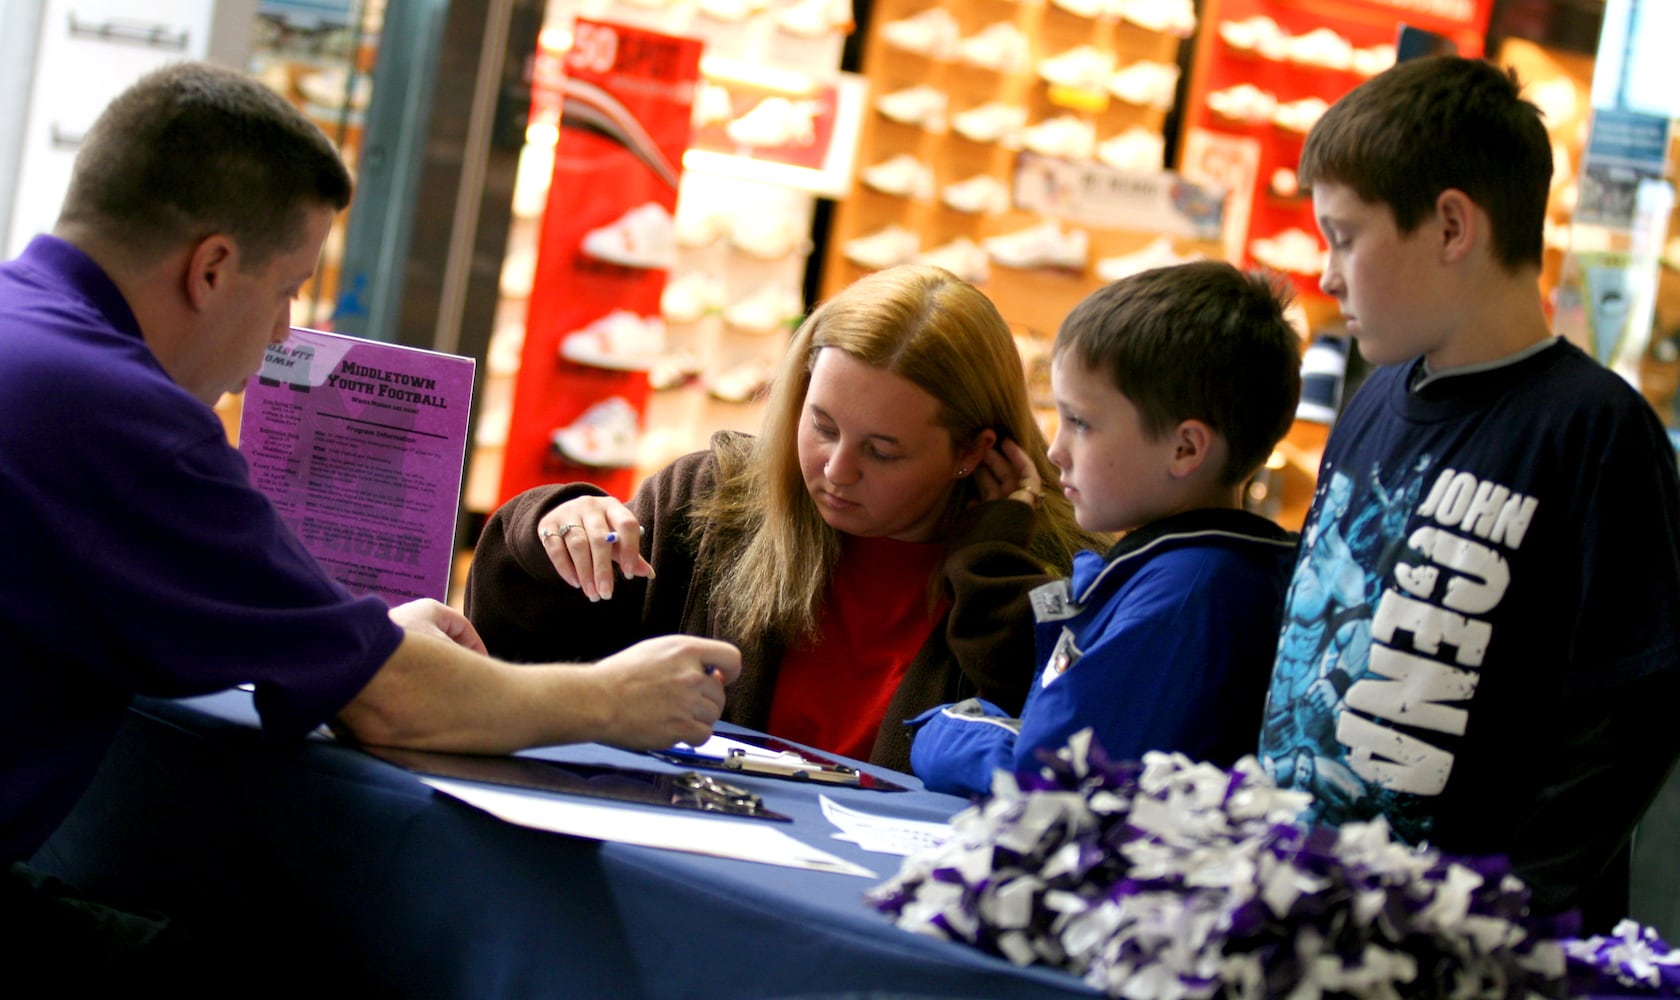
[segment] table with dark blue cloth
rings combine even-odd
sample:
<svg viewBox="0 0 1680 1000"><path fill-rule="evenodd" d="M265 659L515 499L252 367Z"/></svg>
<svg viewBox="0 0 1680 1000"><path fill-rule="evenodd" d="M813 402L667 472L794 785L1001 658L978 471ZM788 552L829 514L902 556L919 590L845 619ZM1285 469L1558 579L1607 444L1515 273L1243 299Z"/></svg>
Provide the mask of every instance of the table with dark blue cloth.
<svg viewBox="0 0 1680 1000"><path fill-rule="evenodd" d="M230 693L185 701L137 700L95 784L33 864L92 893L166 913L249 956L252 970L275 969L339 995L422 997L784 998L821 996L1054 998L1097 995L1068 974L1019 967L968 947L899 930L862 900L875 880L565 836L508 824L435 791L402 769L326 739L280 744L262 738L248 693ZM819 795L872 814L944 822L966 802L923 790L883 792L730 774L793 822L774 825L805 842L888 877L900 860L831 838L836 829L821 813ZM648 756L587 744L532 752L555 760L681 771Z"/></svg>

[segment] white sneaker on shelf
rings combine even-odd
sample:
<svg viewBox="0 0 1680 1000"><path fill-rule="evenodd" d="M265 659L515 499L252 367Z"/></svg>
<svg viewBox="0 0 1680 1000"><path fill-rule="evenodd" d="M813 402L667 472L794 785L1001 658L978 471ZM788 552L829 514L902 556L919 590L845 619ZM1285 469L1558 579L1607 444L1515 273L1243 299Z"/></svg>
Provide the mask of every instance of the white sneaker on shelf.
<svg viewBox="0 0 1680 1000"><path fill-rule="evenodd" d="M775 17L776 24L783 31L796 36L807 38L820 38L837 32L843 34L851 32L855 24L852 0L797 0L793 4L778 11Z"/></svg>
<svg viewBox="0 0 1680 1000"><path fill-rule="evenodd" d="M780 260L793 254L810 252L809 230L787 214L775 212L747 213L733 222L730 232L730 241L733 248L750 257L766 260Z"/></svg>
<svg viewBox="0 0 1680 1000"><path fill-rule="evenodd" d="M989 174L979 174L945 186L940 194L942 203L957 211L974 214L1000 214L1009 210L1011 203L1011 194L1007 185Z"/></svg>
<svg viewBox="0 0 1680 1000"><path fill-rule="evenodd" d="M726 87L707 81L701 81L698 90L695 95L691 117L692 128L699 129L714 124L727 122L735 118L731 95Z"/></svg>
<svg viewBox="0 0 1680 1000"><path fill-rule="evenodd" d="M581 242L581 252L589 257L632 268L651 269L670 269L676 262L676 243L673 217L663 206L655 202L646 202L628 211L610 224L587 232Z"/></svg>
<svg viewBox="0 0 1680 1000"><path fill-rule="evenodd" d="M1051 0L1054 6L1080 17L1094 18L1109 13L1110 0Z"/></svg>
<svg viewBox="0 0 1680 1000"><path fill-rule="evenodd" d="M1264 15L1256 15L1245 19L1224 21L1219 24L1218 30L1221 38L1231 49L1243 52L1254 52L1267 59L1282 59L1287 57L1289 34L1273 19Z"/></svg>
<svg viewBox="0 0 1680 1000"><path fill-rule="evenodd" d="M1018 144L1020 131L1026 123L1027 112L1024 107L1000 101L992 101L951 115L951 129L964 138L977 143L999 143L1009 148Z"/></svg>
<svg viewBox="0 0 1680 1000"><path fill-rule="evenodd" d="M488 344L487 361L487 370L490 375L503 376L516 374L521 366L525 337L525 328L522 320L499 325L493 332Z"/></svg>
<svg viewBox="0 0 1680 1000"><path fill-rule="evenodd" d="M626 310L614 310L590 324L563 337L560 354L567 360L595 367L618 370L646 370L656 363L666 349L665 324L659 317L643 317Z"/></svg>
<svg viewBox="0 0 1680 1000"><path fill-rule="evenodd" d="M1331 28L1319 27L1289 40L1286 47L1288 59L1297 63L1343 71L1352 69L1354 65L1354 48L1349 40Z"/></svg>
<svg viewBox="0 0 1680 1000"><path fill-rule="evenodd" d="M948 98L944 92L927 85L918 85L885 94L877 99L876 108L883 116L902 124L921 127L930 131L938 131L944 128Z"/></svg>
<svg viewBox="0 0 1680 1000"><path fill-rule="evenodd" d="M931 168L911 154L905 153L862 169L859 175L861 182L872 189L888 194L903 197L924 199L932 197L934 190L934 175Z"/></svg>
<svg viewBox="0 0 1680 1000"><path fill-rule="evenodd" d="M958 56L963 62L979 67L1005 73L1018 73L1026 71L1031 65L1031 44L1025 33L1011 21L999 21L987 26L972 36L961 40L958 45Z"/></svg>
<svg viewBox="0 0 1680 1000"><path fill-rule="evenodd" d="M723 313L724 322L731 328L752 334L765 335L789 331L803 318L804 304L800 295L782 284L772 282L763 285L746 297L728 306Z"/></svg>
<svg viewBox="0 0 1680 1000"><path fill-rule="evenodd" d="M1132 125L1119 134L1104 141L1097 146L1096 158L1104 164L1129 173L1148 174L1159 173L1164 167L1164 136L1142 126Z"/></svg>
<svg viewBox="0 0 1680 1000"><path fill-rule="evenodd" d="M1329 104L1317 96L1309 96L1295 101L1279 104L1273 112L1272 121L1278 126L1286 130L1303 134L1307 133L1317 121L1328 110Z"/></svg>
<svg viewBox="0 0 1680 1000"><path fill-rule="evenodd" d="M1294 274L1315 275L1323 271L1325 253L1315 237L1299 228L1291 227L1272 236L1253 240L1249 246L1249 253L1259 262L1269 267Z"/></svg>
<svg viewBox="0 0 1680 1000"><path fill-rule="evenodd" d="M808 100L792 100L777 95L763 99L744 115L731 121L724 129L732 141L744 145L767 148L811 145L815 139L814 118L819 109L817 102Z"/></svg>
<svg viewBox="0 0 1680 1000"><path fill-rule="evenodd" d="M920 249L920 240L916 234L896 224L892 224L871 233L842 242L842 253L850 261L864 267L878 270L904 263L910 260Z"/></svg>
<svg viewBox="0 0 1680 1000"><path fill-rule="evenodd" d="M905 18L882 24L880 30L883 41L894 47L934 58L949 58L956 52L961 28L954 17L946 8L935 6Z"/></svg>
<svg viewBox="0 0 1680 1000"><path fill-rule="evenodd" d="M703 271L691 271L668 282L661 294L661 313L666 322L674 324L692 323L722 308L726 300L726 290L721 280Z"/></svg>
<svg viewBox="0 0 1680 1000"><path fill-rule="evenodd" d="M1082 45L1040 60L1037 67L1038 74L1051 84L1082 90L1100 90L1105 81L1114 70L1116 58L1112 52L1106 52L1089 45Z"/></svg>
<svg viewBox="0 0 1680 1000"><path fill-rule="evenodd" d="M552 432L553 444L563 457L577 464L601 468L627 468L636 465L639 433L638 416L628 401L615 395L588 408L569 425Z"/></svg>
<svg viewBox="0 0 1680 1000"><path fill-rule="evenodd" d="M1129 64L1110 76L1106 85L1108 92L1118 99L1131 104L1163 110L1171 110L1181 70L1176 65L1148 60L1141 60Z"/></svg>
<svg viewBox="0 0 1680 1000"><path fill-rule="evenodd" d="M1071 115L1062 115L1030 125L1023 130L1021 140L1025 148L1044 155L1074 160L1090 159L1095 146L1095 129L1093 124Z"/></svg>
<svg viewBox="0 0 1680 1000"><path fill-rule="evenodd" d="M478 417L473 441L474 445L484 447L502 447L506 444L511 421L511 405L506 403L485 404Z"/></svg>
<svg viewBox="0 0 1680 1000"><path fill-rule="evenodd" d="M1352 70L1362 76L1373 76L1384 71L1395 64L1397 56L1396 47L1390 44L1378 44L1369 47L1354 49Z"/></svg>
<svg viewBox="0 0 1680 1000"><path fill-rule="evenodd" d="M1082 271L1088 259L1089 245L1088 233L1081 229L1070 229L1064 232L1054 220L1046 221L1021 230L988 238L984 242L984 248L993 261L1004 266L1019 269L1056 268Z"/></svg>
<svg viewBox="0 0 1680 1000"><path fill-rule="evenodd" d="M674 223L676 241L680 247L699 248L709 246L731 230L732 214L728 208L706 203L694 198L686 199L679 198Z"/></svg>
<svg viewBox="0 0 1680 1000"><path fill-rule="evenodd" d="M1181 38L1187 38L1194 34L1197 22L1192 0L1116 0L1116 14L1127 22L1150 31L1168 34Z"/></svg>
<svg viewBox="0 0 1680 1000"><path fill-rule="evenodd" d="M1246 82L1232 87L1212 92L1207 95L1207 106L1216 114L1226 119L1253 124L1270 122L1278 103L1273 94Z"/></svg>
<svg viewBox="0 0 1680 1000"><path fill-rule="evenodd" d="M989 264L987 254L978 244L966 237L959 237L953 241L917 254L913 258L913 262L940 267L973 284L984 284L989 276Z"/></svg>
<svg viewBox="0 0 1680 1000"><path fill-rule="evenodd" d="M708 395L727 402L744 403L760 399L768 392L776 371L776 363L765 359L757 359L744 362L707 379Z"/></svg>
<svg viewBox="0 0 1680 1000"><path fill-rule="evenodd" d="M1148 270L1180 264L1204 258L1198 254L1181 255L1174 248L1169 239L1162 235L1138 250L1126 254L1099 259L1095 264L1095 272L1103 282L1112 282Z"/></svg>
<svg viewBox="0 0 1680 1000"><path fill-rule="evenodd" d="M696 7L701 14L712 19L732 23L742 22L765 8L770 0L698 0Z"/></svg>
<svg viewBox="0 0 1680 1000"><path fill-rule="evenodd" d="M676 388L694 381L703 370L704 366L700 358L690 352L678 351L663 356L649 371L649 387L656 391L664 391Z"/></svg>
<svg viewBox="0 0 1680 1000"><path fill-rule="evenodd" d="M522 247L509 252L505 255L499 277L499 290L503 296L512 299L528 299L533 289L537 258L535 247Z"/></svg>

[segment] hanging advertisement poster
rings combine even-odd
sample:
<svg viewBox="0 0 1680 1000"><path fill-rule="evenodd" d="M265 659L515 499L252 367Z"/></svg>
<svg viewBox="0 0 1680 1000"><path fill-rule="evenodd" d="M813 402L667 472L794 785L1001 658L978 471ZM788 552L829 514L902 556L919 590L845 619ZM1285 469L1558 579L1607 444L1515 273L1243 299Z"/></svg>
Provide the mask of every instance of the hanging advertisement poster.
<svg viewBox="0 0 1680 1000"><path fill-rule="evenodd" d="M259 372L248 381L242 406L238 447L250 467L253 484L271 499L281 518L328 573L355 594L375 593L394 605L423 597L445 600L450 579L475 365L474 359L295 327L286 341L269 347Z"/></svg>
<svg viewBox="0 0 1680 1000"><path fill-rule="evenodd" d="M1013 182L1013 197L1016 207L1086 225L1137 230L1203 240L1219 239L1222 230L1226 196L1226 189L1193 182L1172 171L1141 173L1120 170L1104 164L1079 162L1028 151L1017 153Z"/></svg>
<svg viewBox="0 0 1680 1000"><path fill-rule="evenodd" d="M702 44L697 40L580 18L573 25L570 48L558 60L553 52L538 52L537 66L563 70L562 80L533 81L551 106L557 89L560 104L554 167L542 223L497 502L532 486L555 481L588 481L621 498L631 492L649 389L648 373L667 353L659 300L676 255L674 215L682 154L688 143Z"/></svg>
<svg viewBox="0 0 1680 1000"><path fill-rule="evenodd" d="M1634 228L1641 185L1664 178L1669 143L1670 121L1665 118L1633 112L1596 108L1593 112L1579 183L1579 194L1573 220L1579 224L1599 225L1622 230Z"/></svg>

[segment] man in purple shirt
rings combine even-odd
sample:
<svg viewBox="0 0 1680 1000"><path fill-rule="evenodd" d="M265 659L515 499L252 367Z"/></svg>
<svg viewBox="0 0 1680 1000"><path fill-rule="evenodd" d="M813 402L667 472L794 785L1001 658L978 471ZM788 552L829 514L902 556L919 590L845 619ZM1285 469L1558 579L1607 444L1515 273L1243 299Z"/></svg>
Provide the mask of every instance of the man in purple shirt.
<svg viewBox="0 0 1680 1000"><path fill-rule="evenodd" d="M267 733L295 738L332 719L364 743L491 753L550 743L593 741L648 748L707 738L739 666L738 651L724 643L684 635L652 639L592 665L515 666L491 660L467 620L434 600L389 609L375 597L354 598L319 568L256 489L211 407L225 391L239 391L270 345L288 336L290 303L311 275L333 217L350 201L350 175L325 137L282 98L241 73L185 62L154 72L114 100L91 129L79 153L59 220L0 272L0 516L13 529L7 597L0 604L0 842L11 870L0 888L0 912L18 910L35 937L11 941L39 954L61 948L78 974L124 976L119 954L79 934L116 928L132 944L155 939L155 925L64 918L62 883L43 893L40 877L23 865L75 804L92 779L132 695L191 696L251 682Z"/></svg>

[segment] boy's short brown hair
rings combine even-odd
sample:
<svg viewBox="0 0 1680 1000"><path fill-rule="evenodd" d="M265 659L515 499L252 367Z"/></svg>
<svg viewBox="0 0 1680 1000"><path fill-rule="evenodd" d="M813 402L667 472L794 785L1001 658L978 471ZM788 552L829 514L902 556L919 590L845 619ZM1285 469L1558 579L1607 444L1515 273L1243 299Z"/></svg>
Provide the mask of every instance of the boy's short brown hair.
<svg viewBox="0 0 1680 1000"><path fill-rule="evenodd" d="M1278 281L1261 274L1247 274L1222 261L1200 261L1141 272L1098 289L1078 304L1063 321L1053 347L1054 357L1071 357L1092 371L1106 371L1119 391L1138 408L1146 432L1157 439L1185 419L1201 420L1224 437L1230 454L1219 479L1226 484L1238 484L1259 468L1291 425L1300 393L1300 337L1283 314L1291 295Z"/></svg>
<svg viewBox="0 0 1680 1000"><path fill-rule="evenodd" d="M1516 76L1483 60L1441 55L1404 62L1360 85L1333 104L1307 135L1297 175L1303 189L1324 181L1346 185L1365 201L1389 206L1399 232L1409 234L1431 213L1440 194L1449 188L1461 191L1490 216L1492 255L1507 271L1542 263L1544 222L1553 166L1551 145L1537 106L1521 98Z"/></svg>

